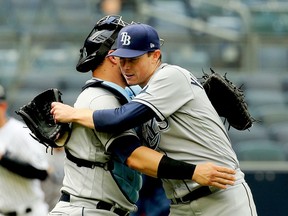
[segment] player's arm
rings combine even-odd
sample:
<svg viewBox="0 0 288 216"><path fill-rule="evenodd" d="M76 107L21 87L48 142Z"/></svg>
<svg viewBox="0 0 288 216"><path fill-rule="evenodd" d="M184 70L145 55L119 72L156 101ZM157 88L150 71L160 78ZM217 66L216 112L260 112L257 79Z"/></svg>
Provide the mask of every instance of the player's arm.
<svg viewBox="0 0 288 216"><path fill-rule="evenodd" d="M160 178L169 179L187 179L191 180L191 179L201 185L208 186L214 186L223 189L227 188L227 185L233 185L235 181L235 170L219 166L217 166L212 163L206 163L195 165L186 163L181 161L175 160L159 153L147 147L141 146L135 150L127 160L127 165L131 168L135 169L136 166L139 171L144 170L151 170L149 166L153 166L157 167L157 173L156 177ZM152 157L154 162L155 160L155 165L149 164L152 162L148 159ZM148 171L146 175L149 175Z"/></svg>
<svg viewBox="0 0 288 216"><path fill-rule="evenodd" d="M233 185L235 180L234 173L235 175L235 171L231 169L218 166L211 163L206 163L197 165L190 164L180 161L175 160L147 147L141 145L139 141L136 137L127 136L116 139L109 148L109 150L119 158L131 168L136 170L140 172L155 178L174 179L181 179L193 180L201 185L214 186L219 188L224 189L229 185Z"/></svg>
<svg viewBox="0 0 288 216"><path fill-rule="evenodd" d="M10 157L8 153L6 153L0 157L0 166L1 166L12 172L25 178L31 179L35 179L44 180L48 177L48 171L46 170L38 169L29 163L15 159Z"/></svg>
<svg viewBox="0 0 288 216"><path fill-rule="evenodd" d="M215 186L221 188L225 188L225 185L232 183L234 179L235 170L218 166L211 163L199 164L197 166L188 164L184 165L184 162L177 161L167 157L153 150L146 147L141 147L138 141L133 142L124 138L121 139L118 139L111 145L110 150L116 154L123 161L132 168L151 176L161 178L176 178L185 179L183 176L193 180L202 185L206 185ZM94 112L89 109L77 109L65 104L53 102L51 112L57 122L75 122L87 127L94 128L93 115L103 118L103 123L107 117L108 119L107 125L110 121L116 123L117 121L121 131L125 128L129 128L145 122L149 120L154 113L145 106L141 106L141 113L140 111L133 114L133 118L129 118L129 115L141 104L132 103L132 108L127 108L125 111L126 104L120 108L122 110L113 109L109 110L105 113L98 113L98 111ZM131 120L131 127L130 124L121 125L121 121L115 115L114 111L124 113L122 120L125 120L125 116ZM179 167L187 167L184 169L179 169ZM116 124L116 130L119 130L118 126ZM184 172L181 174L178 172ZM112 117L110 116L112 112Z"/></svg>
<svg viewBox="0 0 288 216"><path fill-rule="evenodd" d="M65 104L53 102L51 112L56 122L75 122L89 128L94 128L98 131L105 132L120 132L129 129L134 128L146 122L157 115L147 106L143 104L135 102L131 102L124 105L118 108L112 109L98 110L94 111L87 109L77 109Z"/></svg>

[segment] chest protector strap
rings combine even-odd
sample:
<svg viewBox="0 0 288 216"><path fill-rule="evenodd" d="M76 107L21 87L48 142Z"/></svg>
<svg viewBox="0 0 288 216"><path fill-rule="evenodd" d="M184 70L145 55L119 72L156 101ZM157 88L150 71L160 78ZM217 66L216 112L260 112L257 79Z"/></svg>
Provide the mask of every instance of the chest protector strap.
<svg viewBox="0 0 288 216"><path fill-rule="evenodd" d="M98 167L100 167L106 170L113 170L113 163L112 163L109 161L105 163L94 161L89 161L84 159L78 158L74 156L65 148L65 151L67 159L68 159L74 163L79 167L85 167L93 169L97 166Z"/></svg>
<svg viewBox="0 0 288 216"><path fill-rule="evenodd" d="M96 79L92 81L87 83L86 85L82 87L82 91L89 87L100 87L110 91L110 92L114 94L120 103L122 105L130 101L131 99L128 94L124 89L117 85L111 82L99 80L97 80Z"/></svg>

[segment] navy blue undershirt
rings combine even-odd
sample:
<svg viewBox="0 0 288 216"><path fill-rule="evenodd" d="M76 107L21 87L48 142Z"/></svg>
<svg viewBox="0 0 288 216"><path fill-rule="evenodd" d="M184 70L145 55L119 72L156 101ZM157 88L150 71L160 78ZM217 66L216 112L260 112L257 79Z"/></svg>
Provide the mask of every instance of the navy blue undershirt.
<svg viewBox="0 0 288 216"><path fill-rule="evenodd" d="M122 136L124 137L117 138L117 139L113 141L108 150L110 152L115 156L119 158L122 163L124 163L134 150L141 146L140 140L135 136Z"/></svg>
<svg viewBox="0 0 288 216"><path fill-rule="evenodd" d="M100 132L107 132L109 133L122 132L129 129L134 128L146 122L156 116L152 109L145 105L137 102L132 101L118 108L101 110L94 111L93 116L93 120L95 129Z"/></svg>
<svg viewBox="0 0 288 216"><path fill-rule="evenodd" d="M122 132L129 129L134 128L144 123L149 120L155 116L154 112L148 107L140 103L135 102L131 102L126 104L119 108L113 109L100 110L93 113L93 119L96 131L99 131L111 133L115 133ZM141 146L141 142L137 137L133 136L126 136L118 138L114 141L109 148L110 152L115 155L124 163L134 150Z"/></svg>

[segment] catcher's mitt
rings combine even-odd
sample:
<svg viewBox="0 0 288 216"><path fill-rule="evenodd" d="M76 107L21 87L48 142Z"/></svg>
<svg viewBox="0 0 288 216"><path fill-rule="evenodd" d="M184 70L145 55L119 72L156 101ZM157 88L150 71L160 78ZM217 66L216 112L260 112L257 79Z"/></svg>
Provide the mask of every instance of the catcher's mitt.
<svg viewBox="0 0 288 216"><path fill-rule="evenodd" d="M244 99L244 94L242 90L234 85L231 81L227 79L226 74L223 76L215 72L210 68L212 74L208 74L204 73L203 79L204 77L204 81L202 84L212 104L217 112L219 116L223 117L227 120L229 124L229 128L231 126L238 130L245 130L251 127L255 120L249 113L247 104Z"/></svg>
<svg viewBox="0 0 288 216"><path fill-rule="evenodd" d="M68 139L70 135L70 127L68 123L55 123L54 119L50 112L51 108L51 102L62 102L61 97L61 92L57 89L52 88L47 90L46 90L38 95L31 101L27 104L21 107L16 113L22 117L27 126L32 132L31 136L39 142L43 144L47 147L58 148L56 147L61 147L65 144Z"/></svg>

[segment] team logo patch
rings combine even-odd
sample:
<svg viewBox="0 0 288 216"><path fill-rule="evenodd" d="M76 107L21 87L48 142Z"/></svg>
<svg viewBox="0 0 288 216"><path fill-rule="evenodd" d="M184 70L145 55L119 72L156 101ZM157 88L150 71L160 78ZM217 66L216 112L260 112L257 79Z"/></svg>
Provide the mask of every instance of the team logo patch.
<svg viewBox="0 0 288 216"><path fill-rule="evenodd" d="M130 45L131 41L131 36L129 36L127 32L122 32L121 35L121 40L120 40L122 43L122 45Z"/></svg>
<svg viewBox="0 0 288 216"><path fill-rule="evenodd" d="M203 89L202 85L193 77L191 75L190 80L191 78L191 84L194 85L195 85Z"/></svg>
<svg viewBox="0 0 288 216"><path fill-rule="evenodd" d="M162 131L164 131L168 129L169 128L169 124L167 119L164 120L160 122L159 121L157 122L159 130Z"/></svg>
<svg viewBox="0 0 288 216"><path fill-rule="evenodd" d="M156 149L159 145L160 141L160 131L157 122L154 120L156 119L152 119L142 125L142 133L144 144L148 147L152 149Z"/></svg>

